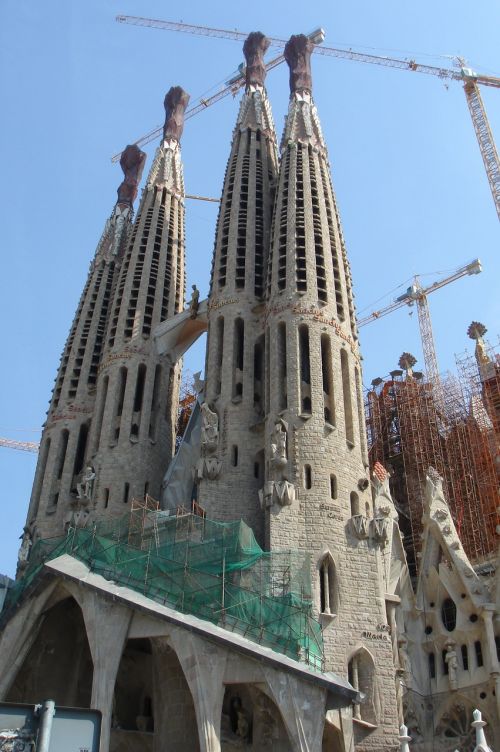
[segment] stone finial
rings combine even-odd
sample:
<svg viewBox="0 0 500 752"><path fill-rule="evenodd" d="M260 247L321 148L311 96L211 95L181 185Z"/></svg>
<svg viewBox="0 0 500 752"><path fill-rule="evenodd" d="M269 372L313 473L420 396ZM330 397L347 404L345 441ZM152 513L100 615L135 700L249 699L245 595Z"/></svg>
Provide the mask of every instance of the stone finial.
<svg viewBox="0 0 500 752"><path fill-rule="evenodd" d="M243 51L246 62L246 86L257 85L263 87L266 75L266 70L264 60L264 56L270 45L269 39L262 32L251 32L245 41L243 47Z"/></svg>
<svg viewBox="0 0 500 752"><path fill-rule="evenodd" d="M409 376L413 375L413 366L416 364L417 360L411 353L407 352L403 352L398 362L399 367L404 370L407 374Z"/></svg>
<svg viewBox="0 0 500 752"><path fill-rule="evenodd" d="M481 711L476 708L473 712L473 721L471 725L475 732L476 740L476 745L473 752L492 752L492 751L487 742L486 737L484 732L484 728L487 724L482 719Z"/></svg>
<svg viewBox="0 0 500 752"><path fill-rule="evenodd" d="M165 122L163 130L163 139L172 139L180 141L183 132L185 111L189 102L190 96L180 86L176 86L170 88L166 95L164 100L165 116Z"/></svg>
<svg viewBox="0 0 500 752"><path fill-rule="evenodd" d="M134 145L128 145L122 153L120 160L120 165L124 174L124 180L120 185L117 192L118 196L117 203L119 204L132 206L137 194L138 186L140 182L146 158L146 154L140 150L138 146Z"/></svg>
<svg viewBox="0 0 500 752"><path fill-rule="evenodd" d="M402 724L399 730L399 740L400 744L399 748L400 752L410 752L409 742L411 742L411 738L408 733L408 729L406 725Z"/></svg>
<svg viewBox="0 0 500 752"><path fill-rule="evenodd" d="M290 70L290 93L312 91L312 81L310 59L314 44L304 35L292 35L284 48L284 56Z"/></svg>

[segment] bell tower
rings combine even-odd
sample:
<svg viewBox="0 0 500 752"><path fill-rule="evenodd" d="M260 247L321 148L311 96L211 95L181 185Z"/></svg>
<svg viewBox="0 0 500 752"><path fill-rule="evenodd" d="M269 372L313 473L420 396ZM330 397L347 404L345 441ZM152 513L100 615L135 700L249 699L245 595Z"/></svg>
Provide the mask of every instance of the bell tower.
<svg viewBox="0 0 500 752"><path fill-rule="evenodd" d="M219 519L243 518L254 530L259 540L263 540L263 520L258 503L258 490L262 482L264 467L263 453L265 344L263 325L265 284L274 188L278 168L275 130L270 106L264 85L265 71L263 56L269 46L267 38L259 32L254 32L245 40L246 86L235 128L225 176L216 233L208 308L208 330L205 395L206 401L203 407L202 454L198 467L199 499L209 515Z"/></svg>

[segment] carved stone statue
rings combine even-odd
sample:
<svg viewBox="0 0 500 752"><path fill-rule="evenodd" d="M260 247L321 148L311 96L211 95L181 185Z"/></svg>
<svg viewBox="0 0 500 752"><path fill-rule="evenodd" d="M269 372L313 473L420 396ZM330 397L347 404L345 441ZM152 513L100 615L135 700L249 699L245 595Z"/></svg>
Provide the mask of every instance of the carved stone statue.
<svg viewBox="0 0 500 752"><path fill-rule="evenodd" d="M200 293L195 284L192 284L192 294L191 299L189 303L189 308L192 320L196 318L198 314L199 304L199 299Z"/></svg>
<svg viewBox="0 0 500 752"><path fill-rule="evenodd" d="M266 75L266 70L264 60L264 56L270 45L270 41L260 32L251 32L247 38L243 46L243 51L246 62L246 86L248 87L252 85L263 86Z"/></svg>
<svg viewBox="0 0 500 752"><path fill-rule="evenodd" d="M18 554L18 565L22 566L26 565L29 559L31 548L33 544L31 533L28 527L24 527L23 531L23 535L21 537L21 545Z"/></svg>
<svg viewBox="0 0 500 752"><path fill-rule="evenodd" d="M146 154L139 149L136 145L128 145L122 153L120 160L120 165L124 174L124 179L117 190L118 196L117 203L132 206L137 194L138 186L140 182L146 158Z"/></svg>
<svg viewBox="0 0 500 752"><path fill-rule="evenodd" d="M183 132L185 111L191 97L181 87L177 86L171 88L167 93L164 101L165 113L165 122L163 132L163 139L172 139L180 141Z"/></svg>
<svg viewBox="0 0 500 752"><path fill-rule="evenodd" d="M271 462L276 467L284 467L287 462L287 435L286 426L283 421L279 420L275 424L273 432L271 436Z"/></svg>
<svg viewBox="0 0 500 752"><path fill-rule="evenodd" d="M450 689L455 690L458 688L458 678L457 674L458 670L458 664L457 655L455 649L455 644L451 639L446 645L446 649L445 660L448 667L448 676L450 687Z"/></svg>
<svg viewBox="0 0 500 752"><path fill-rule="evenodd" d="M290 93L312 91L312 81L310 60L312 51L314 47L313 43L304 35L292 35L284 48L284 56L290 70Z"/></svg>
<svg viewBox="0 0 500 752"><path fill-rule="evenodd" d="M412 674L412 669L410 660L408 652L408 642L405 636L401 636L398 640L398 653L400 668L402 674L406 684L408 687Z"/></svg>
<svg viewBox="0 0 500 752"><path fill-rule="evenodd" d="M218 442L219 432L219 422L217 413L209 408L208 403L204 402L201 406L202 421L201 424L201 444L203 449L209 452L215 450Z"/></svg>
<svg viewBox="0 0 500 752"><path fill-rule="evenodd" d="M81 480L81 482L77 483L77 498L80 499L92 500L93 490L96 474L94 469L92 465L87 465L87 466Z"/></svg>

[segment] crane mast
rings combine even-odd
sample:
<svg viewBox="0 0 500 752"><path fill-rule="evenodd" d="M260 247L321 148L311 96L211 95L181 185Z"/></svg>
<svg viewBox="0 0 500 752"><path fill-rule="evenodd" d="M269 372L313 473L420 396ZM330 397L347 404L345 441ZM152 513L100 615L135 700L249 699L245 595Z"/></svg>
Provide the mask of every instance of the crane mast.
<svg viewBox="0 0 500 752"><path fill-rule="evenodd" d="M500 220L500 162L493 136L487 117L478 86L474 79L468 79L464 85L464 89L469 110L479 146L499 220Z"/></svg>

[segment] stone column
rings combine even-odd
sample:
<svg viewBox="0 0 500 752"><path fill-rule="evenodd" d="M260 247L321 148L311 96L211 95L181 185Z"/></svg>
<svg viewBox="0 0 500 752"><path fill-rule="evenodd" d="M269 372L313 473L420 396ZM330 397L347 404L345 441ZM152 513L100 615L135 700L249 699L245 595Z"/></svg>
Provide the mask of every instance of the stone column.
<svg viewBox="0 0 500 752"><path fill-rule="evenodd" d="M488 603L482 608L481 616L484 622L487 648L486 653L486 667L495 682L495 688L497 711L498 716L500 719L500 667L497 655L493 618L495 611L495 605Z"/></svg>
<svg viewBox="0 0 500 752"><path fill-rule="evenodd" d="M223 679L226 665L227 654L223 651L193 634L188 634L183 630L176 630L172 632L170 641L176 652L193 698L198 726L200 752L220 752L220 729L224 689Z"/></svg>
<svg viewBox="0 0 500 752"><path fill-rule="evenodd" d="M100 745L101 752L108 752L109 748L113 700L115 682L125 642L133 612L119 605L102 599L96 593L88 591L78 591L78 601L81 606L86 626L88 639L94 667L92 688L91 707L100 710L102 714Z"/></svg>
<svg viewBox="0 0 500 752"><path fill-rule="evenodd" d="M386 594L386 602L387 620L390 627L393 658L395 670L400 669L399 673L397 672L395 677L396 687L396 695L398 707L398 716L400 725L404 723L403 708L403 693L400 679L401 675L401 670L406 667L400 665L397 637L396 608L400 601L399 597Z"/></svg>

